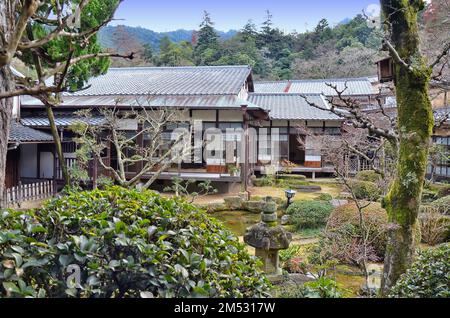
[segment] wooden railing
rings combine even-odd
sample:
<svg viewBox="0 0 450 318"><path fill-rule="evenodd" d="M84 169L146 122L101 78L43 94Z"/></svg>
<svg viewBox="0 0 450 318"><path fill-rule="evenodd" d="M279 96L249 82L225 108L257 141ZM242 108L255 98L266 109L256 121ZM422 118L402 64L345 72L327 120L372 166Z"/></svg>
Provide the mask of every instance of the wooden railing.
<svg viewBox="0 0 450 318"><path fill-rule="evenodd" d="M0 201L0 205L3 207L9 207L22 204L20 203L46 199L52 197L55 193L55 183L51 180L43 181L31 183L23 184L19 183L19 185L14 187L9 188L4 191L3 197Z"/></svg>

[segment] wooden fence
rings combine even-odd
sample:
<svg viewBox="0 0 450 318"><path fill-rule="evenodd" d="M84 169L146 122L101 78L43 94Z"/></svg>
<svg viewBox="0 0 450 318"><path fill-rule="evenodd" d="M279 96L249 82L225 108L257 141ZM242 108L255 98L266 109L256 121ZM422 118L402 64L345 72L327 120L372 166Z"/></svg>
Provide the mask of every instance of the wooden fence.
<svg viewBox="0 0 450 318"><path fill-rule="evenodd" d="M46 199L52 197L55 193L55 183L51 180L46 181L42 181L38 182L22 184L21 183L17 186L9 188L4 191L3 197L0 201L0 205L3 207L10 207L22 204L20 203Z"/></svg>

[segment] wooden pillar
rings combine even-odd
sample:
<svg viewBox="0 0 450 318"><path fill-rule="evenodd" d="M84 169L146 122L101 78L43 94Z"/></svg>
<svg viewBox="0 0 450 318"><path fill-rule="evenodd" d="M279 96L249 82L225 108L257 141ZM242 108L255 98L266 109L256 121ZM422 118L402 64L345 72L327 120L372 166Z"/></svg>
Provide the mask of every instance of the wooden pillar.
<svg viewBox="0 0 450 318"><path fill-rule="evenodd" d="M138 133L140 133L138 137L137 138L136 142L139 148L142 149L144 148L144 135L140 132L142 132L144 128L143 128L142 124L139 124L138 127ZM144 163L143 161L139 161L137 164L137 172L138 172L142 171L144 167Z"/></svg>
<svg viewBox="0 0 450 318"><path fill-rule="evenodd" d="M92 179L93 185L93 189L96 189L98 185L98 160L96 156L94 156L93 161L93 175Z"/></svg>
<svg viewBox="0 0 450 318"><path fill-rule="evenodd" d="M244 154L244 163L242 171L242 176L243 180L242 180L244 188L244 192L249 195L248 187L249 183L249 130L249 120L247 110L248 110L248 106L246 105L242 105L241 108L243 114L244 142L245 147L243 148L245 149Z"/></svg>
<svg viewBox="0 0 450 318"><path fill-rule="evenodd" d="M53 152L53 157L54 161L53 166L53 187L52 191L54 196L57 192L57 172L58 174L57 167L58 160L57 157L55 147L53 147L52 154Z"/></svg>

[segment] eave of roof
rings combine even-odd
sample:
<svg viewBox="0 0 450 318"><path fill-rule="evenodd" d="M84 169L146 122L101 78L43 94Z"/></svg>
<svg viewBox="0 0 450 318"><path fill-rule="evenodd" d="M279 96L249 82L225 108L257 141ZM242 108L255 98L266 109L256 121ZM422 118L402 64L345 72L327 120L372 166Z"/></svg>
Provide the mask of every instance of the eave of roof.
<svg viewBox="0 0 450 318"><path fill-rule="evenodd" d="M8 141L10 143L17 143L21 144L28 143L53 143L53 135L28 127L18 122L14 121L10 123L11 125L10 133Z"/></svg>

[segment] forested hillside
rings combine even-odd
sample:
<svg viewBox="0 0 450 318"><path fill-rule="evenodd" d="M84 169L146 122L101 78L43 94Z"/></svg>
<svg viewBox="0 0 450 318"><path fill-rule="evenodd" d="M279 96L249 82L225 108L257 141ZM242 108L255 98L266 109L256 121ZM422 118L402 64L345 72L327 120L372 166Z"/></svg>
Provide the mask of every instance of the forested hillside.
<svg viewBox="0 0 450 318"><path fill-rule="evenodd" d="M123 26L105 28L100 35L100 40L103 46L122 53L137 52L138 58L131 62L120 60L113 61L115 66L141 66L145 65L164 66L219 65L230 65L247 64L252 66L257 79L277 80L282 79L348 77L376 75L375 61L380 58L381 32L362 15L358 15L352 19L347 19L334 27L325 19L321 20L313 30L303 33L284 33L272 23L272 14L268 12L262 25L255 25L251 20L238 31L223 33L216 31L211 17L206 11L203 20L198 31L179 31L164 33L157 33L141 28L134 28ZM430 25L424 22L424 28L430 33Z"/></svg>
<svg viewBox="0 0 450 318"><path fill-rule="evenodd" d="M365 18L361 15L333 27L323 18L312 31L304 33L285 33L273 25L271 12L267 12L264 23L259 26L250 21L237 32L233 31L226 33L216 31L211 17L206 11L198 32L182 30L164 33L157 33L146 29L121 26L105 28L100 34L100 41L104 47L124 53L132 51L138 52L138 58L131 62L120 60L113 61L115 66L141 66L145 65L166 66L213 65L229 65L246 64L251 65L257 78L268 79L314 78L350 76L364 76L377 73L373 62L378 58L377 50L381 43L375 28L370 27Z"/></svg>

